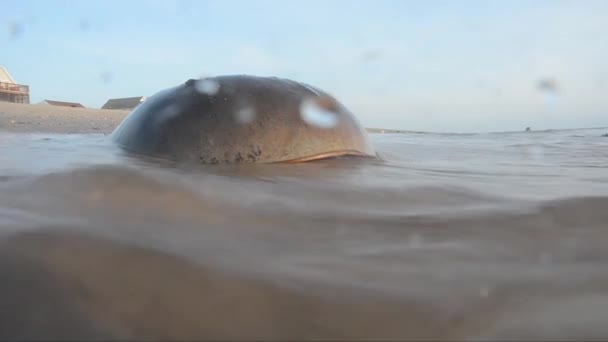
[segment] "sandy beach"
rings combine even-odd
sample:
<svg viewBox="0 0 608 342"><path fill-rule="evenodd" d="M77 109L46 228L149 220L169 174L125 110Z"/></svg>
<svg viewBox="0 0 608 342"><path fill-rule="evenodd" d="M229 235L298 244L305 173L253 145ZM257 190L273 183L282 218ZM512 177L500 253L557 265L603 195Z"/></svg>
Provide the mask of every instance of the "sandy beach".
<svg viewBox="0 0 608 342"><path fill-rule="evenodd" d="M123 119L130 112L127 110L112 110L81 108L77 108L43 105L19 104L4 102L0 102L0 131L5 131L17 133L32 133L36 132L45 133L110 133Z"/></svg>
<svg viewBox="0 0 608 342"><path fill-rule="evenodd" d="M114 129L128 114L131 110L113 110L86 108L76 108L55 106L38 104L18 104L0 101L0 131L19 133L66 133L71 134L94 133L102 133L107 134L113 131ZM422 133L410 131L376 128L366 128L369 133Z"/></svg>

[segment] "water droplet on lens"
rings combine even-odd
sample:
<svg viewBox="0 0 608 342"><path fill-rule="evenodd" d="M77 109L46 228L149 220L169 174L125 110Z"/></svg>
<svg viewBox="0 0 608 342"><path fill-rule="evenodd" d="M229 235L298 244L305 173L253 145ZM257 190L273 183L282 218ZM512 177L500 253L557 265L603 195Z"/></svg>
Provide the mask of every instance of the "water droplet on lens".
<svg viewBox="0 0 608 342"><path fill-rule="evenodd" d="M79 26L80 30L85 31L89 30L90 26L89 22L85 20L81 20L79 23Z"/></svg>
<svg viewBox="0 0 608 342"><path fill-rule="evenodd" d="M157 124L163 124L179 115L180 111L180 106L176 104L171 104L161 110L158 114L153 117Z"/></svg>
<svg viewBox="0 0 608 342"><path fill-rule="evenodd" d="M220 87L219 83L213 80L205 79L201 79L196 81L194 85L197 92L209 95L214 95L218 92Z"/></svg>
<svg viewBox="0 0 608 342"><path fill-rule="evenodd" d="M103 83L108 83L112 81L113 76L111 72L107 71L103 72L102 73L100 76Z"/></svg>
<svg viewBox="0 0 608 342"><path fill-rule="evenodd" d="M318 100L314 98L304 100L301 104L300 109L300 114L302 119L307 123L311 125L326 129L335 127L338 121L337 115L331 110L324 108L319 104Z"/></svg>
<svg viewBox="0 0 608 342"><path fill-rule="evenodd" d="M255 119L256 113L255 108L251 106L244 106L240 108L235 112L235 118L238 124L247 124L251 123Z"/></svg>
<svg viewBox="0 0 608 342"><path fill-rule="evenodd" d="M370 50L363 52L363 54L361 56L361 61L364 62L371 62L376 60L380 58L381 56L381 52L378 50Z"/></svg>
<svg viewBox="0 0 608 342"><path fill-rule="evenodd" d="M161 113L163 119L168 119L175 116L179 113L180 109L180 108L178 105L174 104L172 104L163 109Z"/></svg>
<svg viewBox="0 0 608 342"><path fill-rule="evenodd" d="M24 31L24 26L19 23L16 22L14 23L9 24L9 38L13 40L20 38Z"/></svg>
<svg viewBox="0 0 608 342"><path fill-rule="evenodd" d="M537 86L539 90L549 92L557 92L558 90L558 85L556 80L551 78L546 78L539 80Z"/></svg>

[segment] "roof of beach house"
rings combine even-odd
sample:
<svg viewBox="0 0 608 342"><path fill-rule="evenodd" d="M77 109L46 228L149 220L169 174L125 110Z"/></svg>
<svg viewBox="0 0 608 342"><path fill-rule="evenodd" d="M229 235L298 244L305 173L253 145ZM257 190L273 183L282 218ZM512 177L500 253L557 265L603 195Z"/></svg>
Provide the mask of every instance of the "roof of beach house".
<svg viewBox="0 0 608 342"><path fill-rule="evenodd" d="M6 68L2 66L0 66L0 82L17 84L15 83L17 83L12 77Z"/></svg>
<svg viewBox="0 0 608 342"><path fill-rule="evenodd" d="M141 103L145 101L146 97L142 96L137 96L139 97L119 98L111 99L106 102L102 107L102 109L132 109Z"/></svg>

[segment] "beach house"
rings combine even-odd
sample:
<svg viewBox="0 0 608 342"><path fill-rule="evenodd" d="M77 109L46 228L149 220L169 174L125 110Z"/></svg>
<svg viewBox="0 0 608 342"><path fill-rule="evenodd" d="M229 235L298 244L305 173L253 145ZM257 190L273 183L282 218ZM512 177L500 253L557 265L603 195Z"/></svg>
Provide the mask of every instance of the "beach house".
<svg viewBox="0 0 608 342"><path fill-rule="evenodd" d="M18 84L14 79L9 73L7 69L0 65L0 101L17 103L30 104L30 99L29 86L25 85Z"/></svg>

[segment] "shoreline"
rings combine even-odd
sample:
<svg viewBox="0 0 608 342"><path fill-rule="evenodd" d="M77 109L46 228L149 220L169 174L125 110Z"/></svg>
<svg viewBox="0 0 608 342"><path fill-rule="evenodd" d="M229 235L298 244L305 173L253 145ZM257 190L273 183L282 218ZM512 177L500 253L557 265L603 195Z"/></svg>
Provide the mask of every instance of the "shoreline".
<svg viewBox="0 0 608 342"><path fill-rule="evenodd" d="M0 132L23 133L43 133L74 134L97 133L110 134L132 110L117 110L86 108L76 108L37 104L20 104L0 101ZM533 130L529 132L520 131L462 133L456 133L417 131L398 129L386 129L365 127L366 131L371 134L468 134L475 134L525 133L529 134L556 131L562 131L582 129L608 129L608 127L600 127Z"/></svg>

